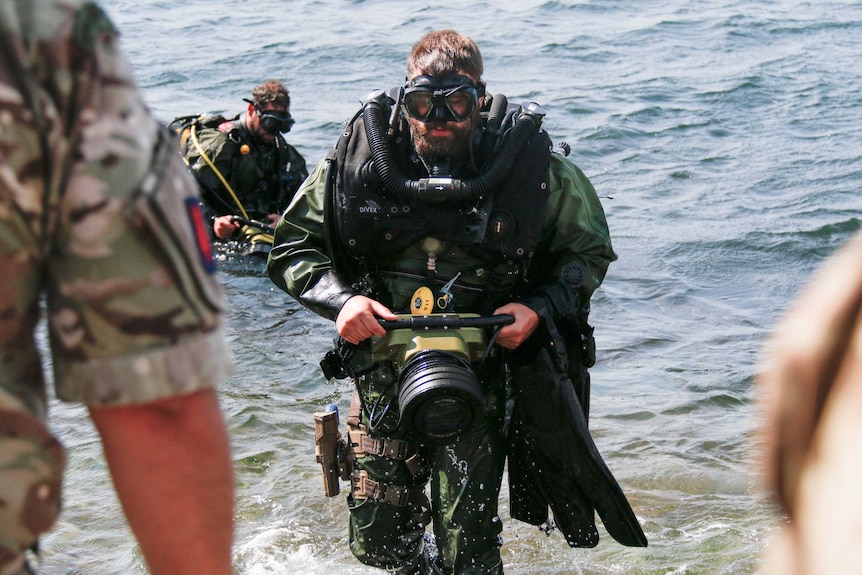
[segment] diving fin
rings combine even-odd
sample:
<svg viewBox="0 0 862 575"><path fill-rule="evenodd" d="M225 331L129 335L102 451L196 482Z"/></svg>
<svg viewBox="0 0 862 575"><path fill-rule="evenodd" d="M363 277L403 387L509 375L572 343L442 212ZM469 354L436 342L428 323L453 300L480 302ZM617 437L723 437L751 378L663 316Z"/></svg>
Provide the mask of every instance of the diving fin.
<svg viewBox="0 0 862 575"><path fill-rule="evenodd" d="M541 526L549 523L549 501L553 497L555 510L553 525L557 527L571 547L588 548L595 547L599 540L599 534L596 528L594 507L578 486L568 481L555 488L551 485L553 478L539 479L544 474L538 470L545 465L537 462L538 452L531 448L532 440L526 437L517 437L527 433L521 422L513 419L510 437L511 441L508 462L508 472L510 503L510 515L514 518L532 525ZM552 496L545 496L550 489Z"/></svg>
<svg viewBox="0 0 862 575"><path fill-rule="evenodd" d="M512 516L533 524L542 515L538 510L543 499L554 514L554 521L571 547L592 547L598 542L593 509L599 514L609 534L622 545L647 547L647 539L622 490L600 455L588 429L587 421L570 378L556 369L547 349L542 349L532 361L516 370L514 380L517 386L517 411L510 434L510 487L512 483L512 465L515 471L515 496L521 498L513 508Z"/></svg>

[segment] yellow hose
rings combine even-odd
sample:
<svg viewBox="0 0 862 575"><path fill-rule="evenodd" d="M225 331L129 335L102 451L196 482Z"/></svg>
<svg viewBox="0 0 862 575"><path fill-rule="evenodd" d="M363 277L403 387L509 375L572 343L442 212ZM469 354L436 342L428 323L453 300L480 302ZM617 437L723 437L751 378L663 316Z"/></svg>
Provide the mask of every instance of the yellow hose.
<svg viewBox="0 0 862 575"><path fill-rule="evenodd" d="M196 132L196 127L193 123L190 130L191 138L197 150L206 163L213 171L227 190L237 205L244 218L250 219L242 204L233 190L222 174L217 168L207 155L205 151L200 144Z"/></svg>

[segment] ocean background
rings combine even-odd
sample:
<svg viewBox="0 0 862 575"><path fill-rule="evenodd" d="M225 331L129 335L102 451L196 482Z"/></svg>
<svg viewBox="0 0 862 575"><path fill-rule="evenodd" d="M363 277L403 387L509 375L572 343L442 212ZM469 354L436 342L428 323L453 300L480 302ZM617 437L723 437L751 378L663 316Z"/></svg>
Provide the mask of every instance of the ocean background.
<svg viewBox="0 0 862 575"><path fill-rule="evenodd" d="M589 176L603 200L618 258L592 302L599 362L592 370L591 428L600 450L628 496L651 543L647 549L625 549L604 533L596 549L570 550L558 533L547 535L509 517L506 488L501 498L506 575L630 574L655 575L754 574L777 517L757 478L757 369L766 336L813 270L861 227L858 185L862 171L862 4L855 1L747 0L568 1L272 0L104 0L153 112L166 123L180 114L241 111L252 87L270 76L284 80L291 92L295 125L288 138L313 166L336 141L341 125L370 91L403 83L409 47L426 31L450 26L475 38L484 53L487 88L514 101L536 101L548 111L544 126L554 140L571 144L571 159ZM312 413L333 401L346 410L350 391L347 381L325 383L317 364L334 337L333 325L303 310L264 276L263 265L223 248L218 254L230 304L229 331L239 372L220 388L232 442L237 483L235 560L237 575L381 574L354 561L347 548L345 495L325 499L314 455ZM130 575L145 573L142 559L115 499L97 436L82 407L51 402L52 424L70 451L64 515L43 544L43 574Z"/></svg>

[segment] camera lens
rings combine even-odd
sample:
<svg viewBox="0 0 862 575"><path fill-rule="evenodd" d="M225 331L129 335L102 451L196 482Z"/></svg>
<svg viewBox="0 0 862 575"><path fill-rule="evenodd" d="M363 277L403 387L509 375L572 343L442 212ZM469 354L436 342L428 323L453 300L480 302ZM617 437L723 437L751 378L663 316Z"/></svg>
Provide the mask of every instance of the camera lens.
<svg viewBox="0 0 862 575"><path fill-rule="evenodd" d="M422 443L435 444L444 444L452 441L481 417L484 407L484 400L478 378L469 363L461 356L438 350L425 350L411 357L400 373L399 408L402 426Z"/></svg>

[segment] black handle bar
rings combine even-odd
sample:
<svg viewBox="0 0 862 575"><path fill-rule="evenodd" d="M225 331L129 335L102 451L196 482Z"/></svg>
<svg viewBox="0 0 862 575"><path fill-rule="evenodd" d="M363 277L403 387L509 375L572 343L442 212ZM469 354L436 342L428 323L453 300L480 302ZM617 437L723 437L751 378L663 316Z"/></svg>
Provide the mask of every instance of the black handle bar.
<svg viewBox="0 0 862 575"><path fill-rule="evenodd" d="M494 327L513 324L515 320L514 316L507 314L501 314L492 316L474 317L461 317L457 315L445 315L419 316L413 316L396 320L386 320L378 318L378 322L388 331L399 329L414 329L418 330L439 329L477 328Z"/></svg>
<svg viewBox="0 0 862 575"><path fill-rule="evenodd" d="M262 232L270 234L275 234L275 227L263 222L256 220L248 219L237 215L232 215L232 221L239 224L257 228L261 229Z"/></svg>

